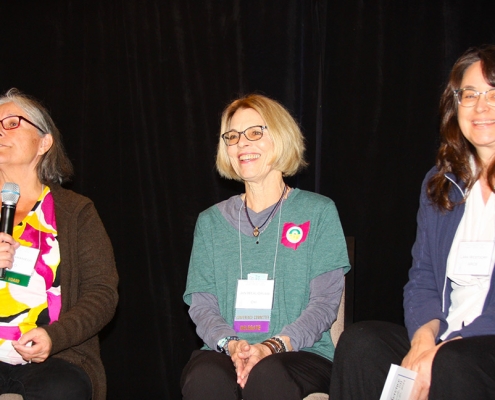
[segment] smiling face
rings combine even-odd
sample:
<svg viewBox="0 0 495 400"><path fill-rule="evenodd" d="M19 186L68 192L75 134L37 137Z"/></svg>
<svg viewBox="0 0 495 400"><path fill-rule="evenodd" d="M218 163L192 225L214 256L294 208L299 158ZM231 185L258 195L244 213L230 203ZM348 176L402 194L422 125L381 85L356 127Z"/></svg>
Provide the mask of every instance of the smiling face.
<svg viewBox="0 0 495 400"><path fill-rule="evenodd" d="M23 170L36 172L36 167L40 158L50 147L52 143L52 138L50 134L40 136L37 129L24 120L21 120L19 127L11 130L6 130L0 125L0 171L10 167L19 167ZM0 105L0 120L13 115L22 116L29 119L24 110L15 104L11 102Z"/></svg>
<svg viewBox="0 0 495 400"><path fill-rule="evenodd" d="M277 171L272 170L271 166L273 162L273 142L270 136L269 128L264 130L262 139L254 141L250 141L243 135L240 136L240 140L236 145L228 146L227 151L231 164L234 170L241 179L247 182L259 183L263 181L268 177L272 175L281 174ZM258 112L250 108L244 108L236 111L232 117L229 128L241 132L247 128L258 125L265 126L265 122Z"/></svg>
<svg viewBox="0 0 495 400"><path fill-rule="evenodd" d="M464 107L458 104L458 124L465 138L475 147L478 154L484 163L488 163L492 158L495 153L495 107L487 104L485 95L481 94L476 104L472 107ZM485 79L483 75L480 62L478 61L471 65L464 73L460 88L468 88L473 89L481 93L493 88Z"/></svg>

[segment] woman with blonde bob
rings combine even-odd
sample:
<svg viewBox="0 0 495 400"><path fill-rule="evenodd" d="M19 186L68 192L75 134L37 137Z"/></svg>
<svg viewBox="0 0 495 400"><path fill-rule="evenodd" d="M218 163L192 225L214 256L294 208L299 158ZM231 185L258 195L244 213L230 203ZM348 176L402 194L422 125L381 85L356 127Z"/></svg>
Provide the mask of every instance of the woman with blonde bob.
<svg viewBox="0 0 495 400"><path fill-rule="evenodd" d="M184 300L190 307L189 313L204 344L203 349L194 351L182 374L181 384L183 399L272 399L301 399L313 392L328 392L334 349L328 330L336 317L344 280L343 275L350 268L342 229L334 203L326 197L288 186L282 178L294 175L304 166L304 139L298 125L287 110L277 102L262 95L253 94L236 100L226 107L222 116L216 163L220 176L244 182L245 192L218 203L200 214L196 226Z"/></svg>

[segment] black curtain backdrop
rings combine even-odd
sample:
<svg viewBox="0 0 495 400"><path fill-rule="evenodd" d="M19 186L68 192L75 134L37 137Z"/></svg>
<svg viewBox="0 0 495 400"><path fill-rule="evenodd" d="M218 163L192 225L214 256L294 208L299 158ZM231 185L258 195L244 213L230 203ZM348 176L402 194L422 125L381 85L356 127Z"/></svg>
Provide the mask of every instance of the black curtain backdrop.
<svg viewBox="0 0 495 400"><path fill-rule="evenodd" d="M495 1L432 0L391 1L241 0L106 0L1 1L0 90L16 87L42 100L49 108L64 137L66 147L77 173L68 187L93 199L113 242L120 276L120 301L116 317L102 333L102 356L107 370L110 399L180 399L179 376L190 354L200 343L182 300L195 221L200 210L243 190L242 184L221 180L213 167L221 109L236 96L256 91L274 98L286 105L300 123L307 139L308 170L289 180L290 185L322 193L336 200L345 233L356 237L354 320L379 319L402 323L402 290L411 261L410 251L415 235L415 220L422 177L433 164L438 140L438 101L453 62L469 46L495 42L495 31L489 19L495 10Z"/></svg>

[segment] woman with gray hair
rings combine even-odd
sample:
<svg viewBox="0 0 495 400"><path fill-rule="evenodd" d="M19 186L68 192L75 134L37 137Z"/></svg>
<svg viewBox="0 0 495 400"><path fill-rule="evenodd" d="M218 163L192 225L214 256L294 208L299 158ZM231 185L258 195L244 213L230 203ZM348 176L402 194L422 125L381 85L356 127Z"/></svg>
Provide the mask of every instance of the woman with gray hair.
<svg viewBox="0 0 495 400"><path fill-rule="evenodd" d="M59 132L47 111L40 103L12 88L0 98L0 186L3 194L16 196L12 235L0 232L0 267L3 271L0 283L0 393L19 393L26 399L90 399L97 400L106 398L106 383L104 370L99 353L98 332L112 319L118 299L117 288L118 279L111 244L92 202L86 198L59 186L72 175L72 166L64 150Z"/></svg>
<svg viewBox="0 0 495 400"><path fill-rule="evenodd" d="M334 347L328 331L336 317L344 281L343 277L349 266L345 240L336 208L332 200L320 195L287 186L283 177L294 175L304 164L304 140L298 125L286 109L276 101L260 95L250 95L233 101L224 111L218 138L217 168L221 176L244 182L245 192L220 203L201 213L197 221L184 300L190 307L189 313L204 344L203 348L194 352L182 375L181 383L183 399L248 400L301 399L313 392L328 392Z"/></svg>

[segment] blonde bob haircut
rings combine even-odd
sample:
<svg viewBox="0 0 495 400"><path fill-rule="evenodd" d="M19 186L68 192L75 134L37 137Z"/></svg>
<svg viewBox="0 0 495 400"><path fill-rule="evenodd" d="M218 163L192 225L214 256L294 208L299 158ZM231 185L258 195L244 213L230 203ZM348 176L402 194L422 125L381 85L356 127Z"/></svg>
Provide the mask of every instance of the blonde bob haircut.
<svg viewBox="0 0 495 400"><path fill-rule="evenodd" d="M216 164L217 170L222 177L242 181L242 178L237 175L232 166L227 151L227 146L221 136L225 132L229 131L231 120L236 111L244 109L252 109L259 113L268 128L267 130L274 146L274 157L271 163L273 169L281 171L283 176L292 176L307 165L304 159L305 144L303 135L297 123L287 110L279 103L265 96L257 94L251 94L235 100L226 107L222 114L220 132L217 151Z"/></svg>

